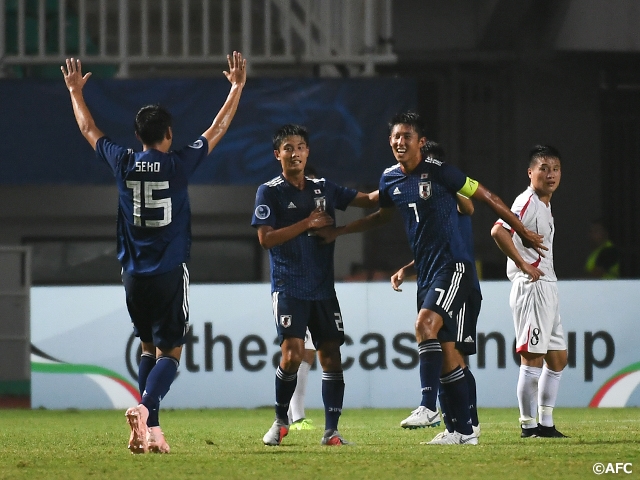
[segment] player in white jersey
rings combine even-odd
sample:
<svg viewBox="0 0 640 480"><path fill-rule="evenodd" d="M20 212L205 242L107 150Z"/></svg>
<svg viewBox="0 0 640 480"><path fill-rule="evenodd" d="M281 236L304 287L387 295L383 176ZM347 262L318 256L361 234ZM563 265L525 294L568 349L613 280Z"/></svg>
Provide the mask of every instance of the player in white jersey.
<svg viewBox="0 0 640 480"><path fill-rule="evenodd" d="M543 236L543 243L548 249L543 256L533 249L526 247L518 236L513 234L511 227L502 220L498 220L492 229L491 233L498 246L507 256L507 275L512 283L510 298L516 336L516 350L521 356L517 393L520 412L521 437L566 437L555 428L553 416L561 374L567 363L567 350L558 308L557 279L553 264L553 241L555 230L550 201L561 180L561 165L560 154L553 146L537 145L531 151L528 172L531 184L513 203L512 210L521 220L525 227ZM536 406L539 420L536 423Z"/></svg>

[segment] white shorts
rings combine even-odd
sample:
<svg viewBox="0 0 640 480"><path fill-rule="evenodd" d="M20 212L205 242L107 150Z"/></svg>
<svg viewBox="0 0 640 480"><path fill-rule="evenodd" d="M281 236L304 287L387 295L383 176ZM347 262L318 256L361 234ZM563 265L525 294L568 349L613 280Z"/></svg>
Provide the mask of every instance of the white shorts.
<svg viewBox="0 0 640 480"><path fill-rule="evenodd" d="M525 278L516 278L513 282L510 297L510 306L512 310L516 337L516 349L518 353L527 352L537 354L545 354L551 350L563 351L567 349L564 337L563 330L559 313L557 283L540 280L533 282Z"/></svg>
<svg viewBox="0 0 640 480"><path fill-rule="evenodd" d="M313 343L311 335L309 329L307 328L305 335L305 350L316 350L314 343Z"/></svg>

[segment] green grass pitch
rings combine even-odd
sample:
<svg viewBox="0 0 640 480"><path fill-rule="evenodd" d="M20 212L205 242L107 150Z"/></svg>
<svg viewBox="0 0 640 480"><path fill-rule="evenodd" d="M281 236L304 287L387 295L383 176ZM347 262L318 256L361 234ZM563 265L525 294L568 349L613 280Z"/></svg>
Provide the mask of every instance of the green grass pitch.
<svg viewBox="0 0 640 480"><path fill-rule="evenodd" d="M479 446L440 446L420 445L421 441L430 440L441 428L402 430L398 423L409 413L409 409L344 409L339 428L344 437L355 445L336 447L320 446L324 413L320 410L308 410L307 414L319 428L312 431L291 431L279 447L262 446L262 437L273 421L273 410L269 408L256 409L166 410L161 411L162 425L172 449L170 454L131 455L126 448L129 432L123 411L82 411L0 410L0 479L233 479L450 479L580 479L599 478L593 472L594 463L631 463L632 473L604 474L603 477L640 478L640 409L579 409L557 408L554 413L558 429L570 437L566 439L520 439L517 409L480 409L482 433Z"/></svg>

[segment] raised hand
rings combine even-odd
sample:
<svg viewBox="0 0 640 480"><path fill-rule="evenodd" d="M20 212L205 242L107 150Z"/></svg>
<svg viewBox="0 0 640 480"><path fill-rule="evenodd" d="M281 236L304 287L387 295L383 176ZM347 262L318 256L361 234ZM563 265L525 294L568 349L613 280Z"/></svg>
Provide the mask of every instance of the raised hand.
<svg viewBox="0 0 640 480"><path fill-rule="evenodd" d="M80 59L68 58L66 60L66 70L64 65L60 67L63 74L66 86L70 92L77 89L82 90L88 79L92 74L91 72L87 72L83 77L82 72L82 65Z"/></svg>
<svg viewBox="0 0 640 480"><path fill-rule="evenodd" d="M234 51L232 55L227 55L229 70L223 72L227 79L233 84L237 84L243 86L246 81L246 59L244 59L241 53Z"/></svg>

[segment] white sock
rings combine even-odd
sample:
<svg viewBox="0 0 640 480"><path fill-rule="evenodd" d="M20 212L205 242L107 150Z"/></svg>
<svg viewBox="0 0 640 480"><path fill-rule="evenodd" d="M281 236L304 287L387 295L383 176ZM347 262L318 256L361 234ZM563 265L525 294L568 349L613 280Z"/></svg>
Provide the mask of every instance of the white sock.
<svg viewBox="0 0 640 480"><path fill-rule="evenodd" d="M305 402L304 404L307 383L308 375L311 365L303 360L299 367L297 375L297 383L296 388L290 402L288 413L290 424L303 418L305 418Z"/></svg>
<svg viewBox="0 0 640 480"><path fill-rule="evenodd" d="M549 369L545 363L539 381L538 400L540 425L549 427L554 426L553 415L553 409L556 403L562 371L558 372Z"/></svg>
<svg viewBox="0 0 640 480"><path fill-rule="evenodd" d="M536 417L536 413L538 402L538 382L543 368L521 365L519 371L519 375L517 387L517 395L520 414L520 423L523 428L533 428L537 426Z"/></svg>

